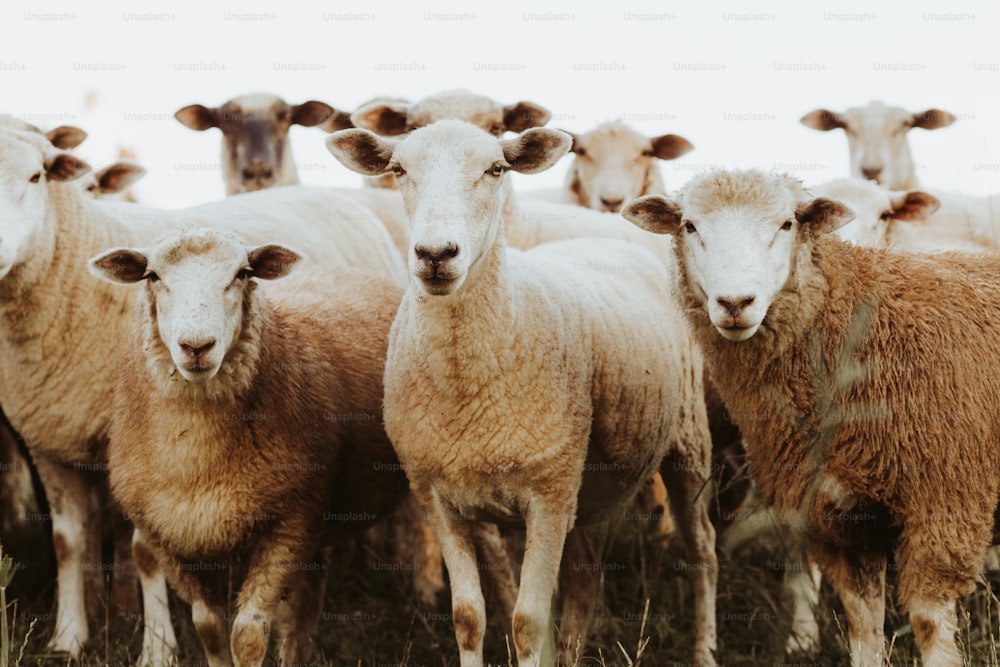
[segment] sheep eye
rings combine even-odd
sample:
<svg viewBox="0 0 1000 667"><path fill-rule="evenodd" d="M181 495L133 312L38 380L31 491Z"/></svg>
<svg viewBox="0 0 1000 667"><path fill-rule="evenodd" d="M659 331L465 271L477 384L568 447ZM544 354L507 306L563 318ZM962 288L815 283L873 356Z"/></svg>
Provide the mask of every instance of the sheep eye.
<svg viewBox="0 0 1000 667"><path fill-rule="evenodd" d="M392 173L396 176L401 176L405 174L405 171L399 163L395 163L390 168Z"/></svg>
<svg viewBox="0 0 1000 667"><path fill-rule="evenodd" d="M788 231L792 229L793 227L793 221L791 220L786 220L783 224L781 228L781 230Z"/></svg>
<svg viewBox="0 0 1000 667"><path fill-rule="evenodd" d="M151 283L155 283L160 280L159 276L154 272L150 271L144 277Z"/></svg>
<svg viewBox="0 0 1000 667"><path fill-rule="evenodd" d="M641 152L641 156L644 157L652 157L653 153L651 149L646 149Z"/></svg>
<svg viewBox="0 0 1000 667"><path fill-rule="evenodd" d="M587 155L586 149L582 147L576 147L573 152L579 157L583 157Z"/></svg>
<svg viewBox="0 0 1000 667"><path fill-rule="evenodd" d="M506 170L506 166L500 163L497 163L492 166L488 173L498 177L502 175Z"/></svg>
<svg viewBox="0 0 1000 667"><path fill-rule="evenodd" d="M505 129L503 123L494 123L491 127L490 133L497 136L501 136Z"/></svg>
<svg viewBox="0 0 1000 667"><path fill-rule="evenodd" d="M29 181L32 183L36 183L40 182L41 177L42 173L40 171L35 173L30 177Z"/></svg>
<svg viewBox="0 0 1000 667"><path fill-rule="evenodd" d="M689 222L685 222L684 225L685 229L688 234L693 234L697 231L693 223Z"/></svg>
<svg viewBox="0 0 1000 667"><path fill-rule="evenodd" d="M879 217L880 220L885 221L889 220L892 216L892 211L888 210L886 210L881 213Z"/></svg>
<svg viewBox="0 0 1000 667"><path fill-rule="evenodd" d="M252 275L251 269L243 268L238 271L233 281L240 281L249 279Z"/></svg>

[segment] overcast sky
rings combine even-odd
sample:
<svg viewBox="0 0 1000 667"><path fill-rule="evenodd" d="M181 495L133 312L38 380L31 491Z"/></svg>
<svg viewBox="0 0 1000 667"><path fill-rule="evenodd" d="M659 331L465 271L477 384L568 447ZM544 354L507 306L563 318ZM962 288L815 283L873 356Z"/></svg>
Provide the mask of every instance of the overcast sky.
<svg viewBox="0 0 1000 667"><path fill-rule="evenodd" d="M416 99L449 88L464 87L507 103L528 98L553 111L551 126L583 132L604 121L622 117L646 134L678 133L692 141L697 149L668 166L665 175L670 189L707 166L780 168L814 183L848 174L846 139L841 132L820 133L800 125L797 118L818 106L839 110L877 98L916 111L938 106L959 116L949 129L909 132L920 179L924 187L980 194L1000 191L1000 47L1000 3L996 2L869 2L612 2L568 4L504 2L490 9L469 3L333 2L305 4L251 0L231 5L183 0L167 3L141 2L93 7L80 3L6 3L1 11L0 73L5 111L45 127L75 123L92 134L80 151L97 166L106 163L118 143L134 148L149 174L136 191L144 202L173 208L222 197L218 130L195 133L172 119L174 110L194 102L215 106L236 95L257 91L274 92L294 104L313 97L346 111L379 94ZM304 183L355 186L361 182L326 153L321 130L292 128L294 150ZM559 186L569 159L544 174L516 178L518 188ZM91 112L83 108L87 92L96 92L98 104Z"/></svg>

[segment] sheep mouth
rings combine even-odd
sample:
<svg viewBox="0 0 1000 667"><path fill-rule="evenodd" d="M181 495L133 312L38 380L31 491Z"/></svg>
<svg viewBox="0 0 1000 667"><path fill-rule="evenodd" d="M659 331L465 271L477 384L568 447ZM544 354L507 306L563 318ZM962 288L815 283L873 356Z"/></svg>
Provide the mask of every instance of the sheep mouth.
<svg viewBox="0 0 1000 667"><path fill-rule="evenodd" d="M432 295L447 295L454 291L460 281L459 278L448 278L440 276L421 277L422 284L426 292Z"/></svg>
<svg viewBox="0 0 1000 667"><path fill-rule="evenodd" d="M756 332L760 325L758 324L750 324L746 325L740 324L732 324L727 326L715 325L716 329L722 337L728 340L736 342L744 341L752 337Z"/></svg>
<svg viewBox="0 0 1000 667"><path fill-rule="evenodd" d="M194 382L205 382L213 378L218 370L218 365L193 362L184 364L178 367L182 375L187 381Z"/></svg>

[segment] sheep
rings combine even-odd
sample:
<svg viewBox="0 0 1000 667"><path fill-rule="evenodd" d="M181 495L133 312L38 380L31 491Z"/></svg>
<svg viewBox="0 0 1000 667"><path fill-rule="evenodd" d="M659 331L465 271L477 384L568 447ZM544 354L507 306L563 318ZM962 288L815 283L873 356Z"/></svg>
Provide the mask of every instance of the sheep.
<svg viewBox="0 0 1000 667"><path fill-rule="evenodd" d="M850 156L850 174L854 177L872 180L893 190L911 190L919 187L915 167L907 139L907 132L915 127L931 130L942 128L952 124L957 119L951 113L935 108L930 108L922 112L911 113L900 107L890 107L879 101L873 101L864 107L852 107L841 113L820 108L809 112L800 119L801 123L813 129L825 131L841 128L847 134Z"/></svg>
<svg viewBox="0 0 1000 667"><path fill-rule="evenodd" d="M178 594L189 604L210 665L262 665L273 618L277 621L281 665L308 663L312 636L321 611L323 535L357 533L391 510L406 490L406 481L381 422L382 372L389 332L402 290L384 277L352 271L315 272L278 292L259 288L257 281L284 278L301 258L296 252L275 243L250 248L234 235L202 227L168 235L151 248L114 248L90 260L90 271L113 284L140 285L135 307L135 323L117 378L108 450L111 489L118 502L135 520ZM240 587L229 652L225 594L228 575L199 565L234 556L248 558L247 571Z"/></svg>
<svg viewBox="0 0 1000 667"><path fill-rule="evenodd" d="M830 233L854 218L850 208L835 200L814 196L792 177L752 171L713 172L693 178L675 198L654 195L631 202L622 215L649 232L672 235L679 268L679 299L727 407L744 434L751 473L766 503L805 530L809 553L838 593L847 613L852 665L884 664L884 580L888 557L894 554L899 571L898 599L908 612L925 665L950 666L963 664L955 638L957 599L973 589L991 539L1000 491L995 398L1000 390L995 374L980 372L984 364L996 363L1000 341L993 325L1000 294L995 278L1000 262L994 255L905 253L855 246Z"/></svg>
<svg viewBox="0 0 1000 667"><path fill-rule="evenodd" d="M584 545L572 537L586 523L605 520L635 495L666 453L676 463L667 482L686 544L696 590L696 661L714 665L716 556L705 506L694 500L708 472L708 432L701 386L701 361L669 299L669 274L656 258L637 245L590 238L544 245L523 253L507 248L501 216L505 172L535 173L551 166L570 148L567 134L537 127L504 141L467 122L447 120L413 131L398 141L361 129L340 131L329 136L326 146L345 166L365 175L394 173L411 221L410 282L392 327L386 364L384 413L386 430L407 473L413 493L429 515L451 578L454 625L462 666L481 665L485 610L472 535L477 522L525 525L526 545L513 621L513 641L520 665L537 665L548 657L550 601L560 569L560 554ZM563 624L560 650L576 645ZM654 334L657 325L669 328L671 335Z"/></svg>
<svg viewBox="0 0 1000 667"><path fill-rule="evenodd" d="M312 100L292 106L274 94L256 93L236 97L213 109L199 104L185 106L175 113L176 120L194 130L201 131L218 127L222 133L222 164L227 196L277 186L294 185L300 183L288 136L291 125L320 126L328 131L352 127L348 115L322 102Z"/></svg>
<svg viewBox="0 0 1000 667"><path fill-rule="evenodd" d="M648 138L619 120L603 124L584 134L574 135L571 151L574 155L563 192L563 201L599 211L618 213L626 201L648 194L665 194L664 185L657 160L673 160L695 149L692 143L680 135L668 134Z"/></svg>
<svg viewBox="0 0 1000 667"><path fill-rule="evenodd" d="M255 243L278 237L305 250L311 262L379 273L403 284L402 262L380 222L363 207L323 188L288 187L247 194L189 209L162 211L140 205L92 200L72 181L90 170L85 161L57 150L39 134L0 129L0 262L0 338L0 403L15 430L24 437L48 496L57 558L57 619L51 647L76 657L89 635L81 578L87 562L98 562L83 526L95 525L86 470L103 471L105 445L111 410L112 371L119 357L131 296L98 281L85 271L85 258L114 245L138 245L184 222L235 229ZM144 594L145 605L161 601L163 616L146 610L147 634L144 638L143 659L157 665L172 648L172 630L159 642L149 625L167 614L164 595ZM141 572L140 582L155 581Z"/></svg>

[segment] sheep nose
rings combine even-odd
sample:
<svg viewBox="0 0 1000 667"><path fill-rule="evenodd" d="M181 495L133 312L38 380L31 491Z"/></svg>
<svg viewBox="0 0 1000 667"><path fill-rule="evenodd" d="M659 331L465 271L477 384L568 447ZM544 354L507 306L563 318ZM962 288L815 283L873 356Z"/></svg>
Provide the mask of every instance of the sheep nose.
<svg viewBox="0 0 1000 667"><path fill-rule="evenodd" d="M198 359L202 355L212 349L216 343L215 339L205 339L207 340L193 341L185 341L179 343L180 347L188 354L195 359Z"/></svg>
<svg viewBox="0 0 1000 667"><path fill-rule="evenodd" d="M436 265L444 260L452 258L458 255L459 251L458 245L452 242L448 242L442 246L433 247L420 244L414 246L414 252L419 260L426 261Z"/></svg>
<svg viewBox="0 0 1000 667"><path fill-rule="evenodd" d="M274 170L270 164L260 161L255 161L243 169L242 173L245 180L268 180L273 178Z"/></svg>
<svg viewBox="0 0 1000 667"><path fill-rule="evenodd" d="M717 297L716 301L727 310L730 315L735 318L739 317L743 309L752 304L755 300L755 296L740 296L738 297Z"/></svg>
<svg viewBox="0 0 1000 667"><path fill-rule="evenodd" d="M617 212L620 208L624 201L624 197L617 197L601 196L600 200L603 206L608 210L612 212Z"/></svg>
<svg viewBox="0 0 1000 667"><path fill-rule="evenodd" d="M876 181L878 178L882 171L882 167L862 167L861 171L865 179L870 180Z"/></svg>

